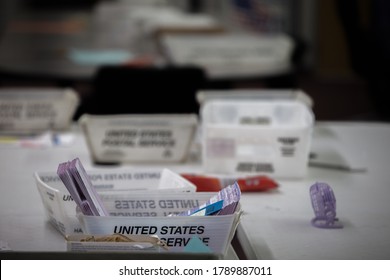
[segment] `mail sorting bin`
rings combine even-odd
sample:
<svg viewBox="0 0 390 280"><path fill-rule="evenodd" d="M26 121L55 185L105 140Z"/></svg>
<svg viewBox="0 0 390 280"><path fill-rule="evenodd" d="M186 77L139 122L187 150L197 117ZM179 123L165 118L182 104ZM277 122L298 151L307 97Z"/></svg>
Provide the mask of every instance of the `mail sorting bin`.
<svg viewBox="0 0 390 280"><path fill-rule="evenodd" d="M0 130L2 133L19 134L29 134L40 133L49 130L65 130L69 129L72 123L72 119L79 103L79 96L77 92L70 88L59 89L55 88L24 88L12 87L10 88L4 88L0 89L0 106L1 110L0 125Z"/></svg>
<svg viewBox="0 0 390 280"><path fill-rule="evenodd" d="M92 157L95 162L108 163L174 163L183 162L187 160L189 156L190 150L198 125L198 120L196 114L175 114L171 115L158 114L154 115L83 115L80 119L80 123L89 149Z"/></svg>
<svg viewBox="0 0 390 280"><path fill-rule="evenodd" d="M35 179L47 214L51 223L65 236L79 234L111 234L115 233L156 235L167 243L170 252L182 252L190 240L196 235L215 254L224 255L233 237L241 214L240 205L233 214L217 216L174 216L176 214L201 205L214 195L214 192L195 192L191 186L182 188L164 188L150 187L154 181L156 187L159 182L158 173L137 171L127 172L89 172L91 180L96 187L102 200L110 216L85 216L77 211L75 203L57 175L53 173L35 172ZM152 178L146 178L137 185L137 174L149 174ZM122 179L118 179L121 174Z"/></svg>
<svg viewBox="0 0 390 280"><path fill-rule="evenodd" d="M201 111L202 166L205 172L215 173L248 175L259 174L269 175L278 178L303 178L306 174L313 129L314 116L310 108L298 101L276 100L226 100L214 100L206 101Z"/></svg>
<svg viewBox="0 0 390 280"><path fill-rule="evenodd" d="M132 169L128 168L119 168L111 170L89 170L88 174L93 185L99 193L110 191L119 195L128 192L134 194L145 191L150 192L154 191L171 193L182 192L195 192L196 186L178 174L168 169L164 168L144 169L136 168ZM43 203L44 209L51 224L65 236L73 234L82 233L81 227L76 215L76 205L67 189L59 177L55 172L40 172L38 171L34 173L34 178ZM106 197L102 194L102 198Z"/></svg>

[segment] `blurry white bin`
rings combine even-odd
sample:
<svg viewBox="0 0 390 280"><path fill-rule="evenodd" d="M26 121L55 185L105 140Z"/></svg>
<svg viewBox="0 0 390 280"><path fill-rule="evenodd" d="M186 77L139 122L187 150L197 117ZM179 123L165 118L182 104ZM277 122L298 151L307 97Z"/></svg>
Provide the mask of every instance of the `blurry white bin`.
<svg viewBox="0 0 390 280"><path fill-rule="evenodd" d="M90 151L94 161L108 163L127 163L182 162L186 160L197 128L198 122L197 116L193 114L161 115L149 115L111 115L107 116L87 115L83 115L80 120L81 125Z"/></svg>
<svg viewBox="0 0 390 280"><path fill-rule="evenodd" d="M206 102L201 111L202 128L201 133L203 167L205 172L231 174L264 174L279 178L303 178L306 173L311 142L314 117L310 108L298 101L276 100L230 100L211 100Z"/></svg>
<svg viewBox="0 0 390 280"><path fill-rule="evenodd" d="M73 116L79 103L79 96L73 89L69 88L62 89L60 88L44 88L34 87L30 88L14 87L0 89L0 133L23 134L31 134L49 130L64 130L69 128L71 124Z"/></svg>

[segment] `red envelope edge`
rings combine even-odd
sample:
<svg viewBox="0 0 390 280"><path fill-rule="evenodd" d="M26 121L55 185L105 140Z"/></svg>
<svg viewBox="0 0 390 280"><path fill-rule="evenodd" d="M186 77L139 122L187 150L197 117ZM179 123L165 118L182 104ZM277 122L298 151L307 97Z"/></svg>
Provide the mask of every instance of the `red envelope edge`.
<svg viewBox="0 0 390 280"><path fill-rule="evenodd" d="M269 177L263 175L261 176L254 176L242 178L238 178L237 181L239 185L242 192L248 192L265 191L276 188L278 187L278 183L274 180Z"/></svg>
<svg viewBox="0 0 390 280"><path fill-rule="evenodd" d="M237 182L239 185L242 192L257 192L270 190L278 187L278 183L270 177L263 175L258 176L252 176L237 178ZM220 191L223 187L219 178L215 177L202 175L192 174L187 174L185 173L180 175L194 184L197 188L198 192L206 191L210 192L214 192Z"/></svg>
<svg viewBox="0 0 390 280"><path fill-rule="evenodd" d="M183 177L194 184L197 188L196 192L203 192L201 191L208 192L206 191L212 192L216 192L220 191L223 187L222 187L219 179L215 177L210 177L201 175L187 174L179 174Z"/></svg>

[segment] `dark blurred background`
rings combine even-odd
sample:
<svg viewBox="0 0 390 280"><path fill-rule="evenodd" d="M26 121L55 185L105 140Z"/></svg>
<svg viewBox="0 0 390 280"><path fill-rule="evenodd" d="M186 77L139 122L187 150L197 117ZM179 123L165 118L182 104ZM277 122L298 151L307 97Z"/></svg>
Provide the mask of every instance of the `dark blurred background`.
<svg viewBox="0 0 390 280"><path fill-rule="evenodd" d="M294 40L296 47L293 58L293 80L286 84L281 80L273 80L273 87L295 87L304 90L314 101L313 109L317 120L343 120L390 121L390 115L387 108L390 104L389 68L390 56L390 2L385 0L311 0L247 1L205 0L201 1L187 0L156 1L159 6L174 5L190 13L207 13L214 16L224 24L233 29L241 24L227 13L227 6L253 7L254 2L258 3L256 12L261 14L265 7L272 5L274 11L259 19L269 21L266 27L255 32L282 32L290 35ZM94 6L103 1L93 0L0 0L0 43L4 40L11 22L25 12L33 13L50 12L80 11L85 12L92 11ZM39 81L29 78L18 79L14 72L9 77L0 64L2 78L0 86L27 85L51 85L51 80L44 81L41 76ZM82 96L86 96L90 87L88 81L71 82L66 80L56 85L73 85ZM261 80L252 79L233 84L239 88L260 88L269 86Z"/></svg>

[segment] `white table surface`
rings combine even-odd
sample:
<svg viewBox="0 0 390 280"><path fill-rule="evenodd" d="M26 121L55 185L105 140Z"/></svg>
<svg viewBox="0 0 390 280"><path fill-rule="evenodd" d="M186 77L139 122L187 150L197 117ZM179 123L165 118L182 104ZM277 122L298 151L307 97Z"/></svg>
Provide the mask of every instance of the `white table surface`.
<svg viewBox="0 0 390 280"><path fill-rule="evenodd" d="M324 147L334 149L349 160L353 167L365 167L367 172L353 172L314 167L309 167L306 178L293 180L278 180L280 185L277 190L265 193L243 193L241 203L244 211L238 231L238 236L248 258L259 259L390 259L390 176L390 150L388 146L390 142L390 124L379 123L331 122L320 122L316 124L313 136L313 151L324 151ZM43 148L27 148L0 146L0 241L8 243L11 250L18 251L66 251L66 246L63 236L48 223L33 176L34 171L55 171L60 162L79 157L86 169L94 168L84 138L77 128L72 146L59 146ZM317 181L326 182L333 188L337 201L337 216L344 225L343 229L321 229L313 227L310 222L314 215L309 196L309 186ZM184 165L165 166L175 171L199 171L200 166ZM99 168L118 168L113 165Z"/></svg>
<svg viewBox="0 0 390 280"><path fill-rule="evenodd" d="M306 178L297 181L279 180L280 186L276 192L244 194L241 201L246 213L243 215L238 233L246 233L248 241L243 243L250 258L267 259L297 259L301 260L312 259L361 259L365 260L376 259L390 259L390 167L390 125L374 123L320 123L316 125L313 137L313 149L323 147L325 143L342 153L344 157L349 159L352 166L358 168L366 168L367 172L352 172L310 167ZM322 229L311 226L310 221L314 216L309 193L310 186L317 181L327 183L332 187L336 197L337 216L344 227L340 229Z"/></svg>

